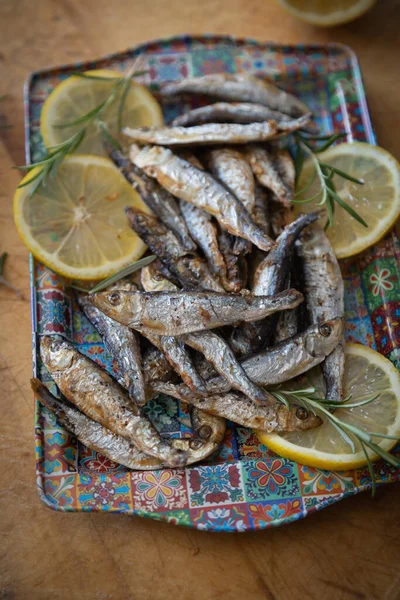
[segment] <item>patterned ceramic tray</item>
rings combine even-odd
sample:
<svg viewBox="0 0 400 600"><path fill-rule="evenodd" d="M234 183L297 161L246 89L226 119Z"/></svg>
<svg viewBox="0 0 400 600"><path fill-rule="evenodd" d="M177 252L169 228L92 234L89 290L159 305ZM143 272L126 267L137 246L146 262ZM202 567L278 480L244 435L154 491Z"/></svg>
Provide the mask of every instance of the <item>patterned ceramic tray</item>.
<svg viewBox="0 0 400 600"><path fill-rule="evenodd" d="M242 427L229 426L225 442L218 455L202 465L180 470L164 470L152 472L132 472L81 445L38 403L35 411L37 480L40 497L48 507L64 511L103 511L128 513L208 530L240 531L255 530L290 522L370 487L367 468L343 472L329 472L299 465L279 457L260 444L252 431ZM314 110L323 132L346 131L348 140L375 141L368 113L358 64L352 52L344 46L286 46L220 37L181 37L152 42L94 62L58 68L35 73L26 86L26 123L27 161L38 160L45 152L39 131L39 117L44 100L59 82L77 69L108 68L125 70L140 53L149 72L141 79L156 94L161 82L217 72L247 72L275 78L281 86L295 93ZM400 293L399 266L400 244L392 232L379 244L360 256L342 263L346 289L345 300L348 339L374 348L400 366ZM73 341L81 351L114 373L117 367L103 347L100 337L79 310L75 301L65 290L61 279L33 259L31 265L34 372L46 383L51 380L37 353L39 337L44 334L60 334ZM185 435L187 418L175 400L163 397L148 404L147 413L164 435L179 436ZM378 482L391 482L400 478L400 473L379 462L375 466ZM184 108L177 100L170 100L162 106L168 120Z"/></svg>

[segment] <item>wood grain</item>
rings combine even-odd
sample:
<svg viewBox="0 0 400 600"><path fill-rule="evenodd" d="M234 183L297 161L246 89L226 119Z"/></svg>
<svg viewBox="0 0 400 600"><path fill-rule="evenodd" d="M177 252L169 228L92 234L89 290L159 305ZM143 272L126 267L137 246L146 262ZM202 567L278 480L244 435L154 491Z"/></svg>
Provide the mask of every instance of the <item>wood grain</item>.
<svg viewBox="0 0 400 600"><path fill-rule="evenodd" d="M132 599L136 600L266 598L287 600L298 599L399 599L400 519L400 484L380 489L376 501L365 494L345 501L303 521L282 528L254 534L208 534L126 516L79 514L57 514L42 506L35 491L33 440L33 401L29 386L31 367L29 302L17 300L6 288L0 286L0 402L2 418L0 424L0 598L16 600L78 599L109 600ZM340 42L350 45L358 55L365 80L370 109L380 144L400 157L400 80L398 76L400 1L394 0L381 1L369 14L353 24L330 30L319 30L296 21L271 0L184 0L127 2L123 0L0 0L0 94L10 94L0 107L0 123L6 121L14 127L3 131L0 146L0 251L7 250L10 255L6 270L10 280L28 295L28 256L12 224L12 197L20 176L10 168L24 162L22 85L28 74L34 69L97 57L152 38L182 33L214 32L282 42Z"/></svg>

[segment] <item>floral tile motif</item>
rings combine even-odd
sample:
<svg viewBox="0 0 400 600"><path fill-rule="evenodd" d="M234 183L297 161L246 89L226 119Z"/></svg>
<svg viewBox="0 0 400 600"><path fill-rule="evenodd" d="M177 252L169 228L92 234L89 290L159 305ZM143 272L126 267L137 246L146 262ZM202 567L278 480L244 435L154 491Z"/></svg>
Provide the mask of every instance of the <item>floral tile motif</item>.
<svg viewBox="0 0 400 600"><path fill-rule="evenodd" d="M284 519L294 520L302 516L303 512L303 505L301 497L295 498L288 498L264 502L248 502L247 507L250 523L253 527L259 529L267 526L277 521Z"/></svg>
<svg viewBox="0 0 400 600"><path fill-rule="evenodd" d="M195 526L201 530L224 531L233 531L242 532L248 530L249 522L246 509L246 503L222 506L212 506L205 508L191 509L190 513L191 519Z"/></svg>
<svg viewBox="0 0 400 600"><path fill-rule="evenodd" d="M79 506L84 510L108 511L113 512L124 512L130 508L131 504L130 477L130 473L115 473L104 475L98 475L83 473L79 473L77 481L77 489Z"/></svg>
<svg viewBox="0 0 400 600"><path fill-rule="evenodd" d="M43 500L47 505L47 506L55 510L71 511L76 510L77 498L76 484L77 478L77 474L73 474L69 475L56 476L49 478L45 478L37 482ZM43 481L43 488L40 486Z"/></svg>
<svg viewBox="0 0 400 600"><path fill-rule="evenodd" d="M340 500L344 497L343 493L339 494L322 495L312 496L303 496L302 498L305 510L310 513L321 510L321 509L334 504Z"/></svg>
<svg viewBox="0 0 400 600"><path fill-rule="evenodd" d="M143 408L144 412L150 419L158 430L163 434L169 434L180 431L179 412L179 406L178 401L170 397L160 394L157 398L150 400Z"/></svg>
<svg viewBox="0 0 400 600"><path fill-rule="evenodd" d="M128 472L127 468L120 464L115 462L94 450L88 448L79 442L78 447L78 469L80 473L85 472L100 475L124 471L124 472Z"/></svg>
<svg viewBox="0 0 400 600"><path fill-rule="evenodd" d="M119 372L117 363L116 361L105 348L102 342L97 344L78 344L78 350L89 358L94 361L100 366L108 371L112 375L115 377Z"/></svg>
<svg viewBox="0 0 400 600"><path fill-rule="evenodd" d="M382 461L379 461L375 463L373 467L377 482L379 483L395 481L395 477L399 470ZM355 471L355 481L356 485L360 486L371 485L371 480L369 472L368 467L363 467Z"/></svg>
<svg viewBox="0 0 400 600"><path fill-rule="evenodd" d="M235 54L232 48L227 47L219 49L221 50L216 54L213 49L207 49L197 50L193 52L192 57L193 76L197 76L223 72L228 73L235 73Z"/></svg>
<svg viewBox="0 0 400 600"><path fill-rule="evenodd" d="M36 289L39 290L53 289L64 290L63 280L55 273L40 263L35 261L35 271Z"/></svg>
<svg viewBox="0 0 400 600"><path fill-rule="evenodd" d="M277 455L261 443L258 438L256 433L251 429L239 426L236 426L236 434L238 446L239 458L261 458L276 457Z"/></svg>
<svg viewBox="0 0 400 600"><path fill-rule="evenodd" d="M370 316L366 316L365 318L359 319L350 320L346 320L346 324L345 337L346 342L350 342L359 343L370 347L376 350L376 344Z"/></svg>
<svg viewBox="0 0 400 600"><path fill-rule="evenodd" d="M44 291L37 291L37 332L41 334L62 334L71 340L71 310L69 297L59 289L49 289Z"/></svg>
<svg viewBox="0 0 400 600"><path fill-rule="evenodd" d="M394 350L398 349L400 345L400 307L399 303L393 301L381 306L371 313L371 320L376 341L377 351L387 356Z"/></svg>
<svg viewBox="0 0 400 600"><path fill-rule="evenodd" d="M75 437L63 428L49 430L45 430L43 436L45 447L43 457L43 472L49 476L71 473L77 471L77 445Z"/></svg>
<svg viewBox="0 0 400 600"><path fill-rule="evenodd" d="M301 489L301 493L308 496L315 495L337 494L343 492L348 492L353 490L355 485L353 471L333 472L302 465L298 465Z"/></svg>
<svg viewBox="0 0 400 600"><path fill-rule="evenodd" d="M280 57L278 52L272 48L266 49L255 46L248 46L240 49L236 55L236 71L241 72L274 76L278 76L282 73L280 62Z"/></svg>
<svg viewBox="0 0 400 600"><path fill-rule="evenodd" d="M145 472L132 472L130 475L131 479L133 503L135 509L144 510L148 512L167 512L173 509L184 509L188 508L188 495L184 470L172 469L166 469L162 470Z"/></svg>
<svg viewBox="0 0 400 600"><path fill-rule="evenodd" d="M300 490L297 468L295 464L288 460L278 457L261 460L247 460L242 462L242 466L245 483L246 498L248 502L255 500L261 500L292 497L298 495Z"/></svg>
<svg viewBox="0 0 400 600"><path fill-rule="evenodd" d="M360 274L351 278L344 278L345 296L344 294L345 316L346 320L351 319L361 319L367 317L368 313L366 305L366 302L361 284L361 279Z"/></svg>
<svg viewBox="0 0 400 600"><path fill-rule="evenodd" d="M215 456L210 458L210 462L217 463L223 463L236 461L238 457L238 453L236 435L236 427L232 424L227 426L226 432L223 444L221 446L218 452Z"/></svg>
<svg viewBox="0 0 400 600"><path fill-rule="evenodd" d="M177 510L168 512L150 513L140 510L135 511L135 516L145 516L150 517L155 520L162 521L172 524L190 526L191 524L191 519L190 512L187 508L186 510Z"/></svg>
<svg viewBox="0 0 400 600"><path fill-rule="evenodd" d="M190 57L188 54L180 53L182 54L167 54L154 56L150 56L148 59L149 76L151 81L170 81L183 79L191 76Z"/></svg>
<svg viewBox="0 0 400 600"><path fill-rule="evenodd" d="M210 466L206 465L186 469L187 482L189 494L189 500L190 508L194 508L204 506L209 506L215 504L221 505L241 502L245 501L240 463L231 464L227 463Z"/></svg>
<svg viewBox="0 0 400 600"><path fill-rule="evenodd" d="M83 313L73 304L73 339L74 343L79 345L88 344L99 344L103 341L100 335L94 327L89 321Z"/></svg>
<svg viewBox="0 0 400 600"><path fill-rule="evenodd" d="M400 288L398 276L398 268L396 258L382 258L368 265L362 272L362 280L364 288L367 292L366 298L369 309L373 311L384 303L382 302L398 301L400 294Z"/></svg>

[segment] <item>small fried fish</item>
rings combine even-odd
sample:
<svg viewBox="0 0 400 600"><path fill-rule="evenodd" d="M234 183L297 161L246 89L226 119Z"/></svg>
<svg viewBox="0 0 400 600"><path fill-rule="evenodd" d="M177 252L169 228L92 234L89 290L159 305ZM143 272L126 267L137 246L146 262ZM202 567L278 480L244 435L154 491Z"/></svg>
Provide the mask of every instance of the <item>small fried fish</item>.
<svg viewBox="0 0 400 600"><path fill-rule="evenodd" d="M224 259L226 267L226 276L222 280L224 288L229 292L238 293L247 285L248 267L244 254L238 253L235 244L238 239L227 231L223 229L219 232L218 241L219 247Z"/></svg>
<svg viewBox="0 0 400 600"><path fill-rule="evenodd" d="M142 368L140 345L137 335L133 330L111 319L105 315L90 303L84 295L79 298L80 306L88 318L100 334L107 349L116 360L118 365L120 376L118 379L119 383L128 390L130 396L139 406L143 406L146 402L145 385Z"/></svg>
<svg viewBox="0 0 400 600"><path fill-rule="evenodd" d="M294 196L295 176L295 172L293 160L287 150L277 149L269 149L256 145L248 145L245 150L245 154L258 181L265 187L273 191L280 202L289 207Z"/></svg>
<svg viewBox="0 0 400 600"><path fill-rule="evenodd" d="M315 224L303 233L298 246L299 254L303 260L304 278L304 285L307 301L307 306L312 322L317 323L336 317L344 318L344 283L337 259L328 238L322 228ZM340 402L343 398L344 354L344 339L342 338L330 356L324 361L323 370L326 386L326 396L328 400Z"/></svg>
<svg viewBox="0 0 400 600"><path fill-rule="evenodd" d="M233 102L247 102L260 104L294 117L301 116L310 112L309 108L295 96L279 88L272 82L246 74L230 74L220 73L185 79L181 81L168 83L162 89L163 95L170 96L185 93L201 94Z"/></svg>
<svg viewBox="0 0 400 600"><path fill-rule="evenodd" d="M278 133L278 131L275 121L266 121L259 123L244 124L228 123L211 123L189 127L169 127L135 128L124 127L123 132L127 137L141 144L151 144L174 147L179 146L193 146L223 144L245 144L251 142L263 142L275 138Z"/></svg>
<svg viewBox="0 0 400 600"><path fill-rule="evenodd" d="M210 271L206 261L192 253L188 253L186 249L172 231L166 228L155 216L146 214L131 207L126 207L125 211L131 227L148 246L153 253L157 255L172 274L186 287L208 289L216 291L224 291L223 287Z"/></svg>
<svg viewBox="0 0 400 600"><path fill-rule="evenodd" d="M149 147L141 149L137 146L131 145L130 156L132 161L149 175L156 178L161 185L174 195L197 206L215 216L221 225L234 235L247 239L263 250L268 251L274 246L272 240L260 229L253 222L249 214L238 199L216 181L210 174L195 167L186 161L173 154L169 149L157 147Z"/></svg>
<svg viewBox="0 0 400 600"><path fill-rule="evenodd" d="M114 433L122 437L145 453L158 458L172 467L184 465L186 458L185 453L172 447L169 441L162 438L138 406L132 403L127 394L110 375L95 363L77 351L72 344L64 340L55 339L49 336L45 336L41 338L40 350L41 358L60 390L72 403L89 417Z"/></svg>
<svg viewBox="0 0 400 600"><path fill-rule="evenodd" d="M311 113L308 113L299 119L294 119L281 112L272 110L262 104L246 103L236 103L218 102L216 103L194 109L175 118L171 123L172 126L184 126L184 127L209 123L229 122L246 124L271 120L276 122L279 131L293 131L297 129L302 129L306 127L311 117Z"/></svg>
<svg viewBox="0 0 400 600"><path fill-rule="evenodd" d="M178 204L175 198L163 188L153 179L149 177L140 169L136 166L120 151L115 149L110 152L110 157L113 161L120 169L125 178L136 189L147 206L154 212L164 225L176 235L183 246L188 251L196 251L196 246L191 238L187 228L185 222L180 213Z"/></svg>
<svg viewBox="0 0 400 600"><path fill-rule="evenodd" d="M188 202L181 200L180 203L181 211L186 223L188 229L192 237L204 253L211 271L215 275L222 278L226 278L226 267L225 262L218 245L218 232L216 224L214 223L210 214L203 210Z"/></svg>
<svg viewBox="0 0 400 600"><path fill-rule="evenodd" d="M296 307L303 301L303 295L295 290L290 289L272 297L240 294L236 295L213 292L189 292L183 291L171 292L127 292L121 291L109 292L101 292L88 296L89 300L98 308L112 318L128 326L141 331L149 330L159 335L170 335L175 336L206 329L211 329L243 321L250 321L259 320L275 312Z"/></svg>
<svg viewBox="0 0 400 600"><path fill-rule="evenodd" d="M185 401L213 415L217 415L230 420L242 426L269 432L305 431L320 426L323 420L299 406L291 406L289 410L282 404L275 402L271 395L270 404L257 404L239 392L231 392L219 395L213 395L206 398L200 398L193 395L189 398L182 397L179 387L171 383L159 382L152 382L151 385L154 391L169 395Z"/></svg>

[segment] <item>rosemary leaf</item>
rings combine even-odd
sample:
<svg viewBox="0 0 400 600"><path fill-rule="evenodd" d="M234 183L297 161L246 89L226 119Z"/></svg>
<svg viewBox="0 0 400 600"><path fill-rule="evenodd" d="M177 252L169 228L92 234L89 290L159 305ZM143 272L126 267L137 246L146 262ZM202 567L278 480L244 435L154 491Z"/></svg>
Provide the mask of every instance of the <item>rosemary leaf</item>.
<svg viewBox="0 0 400 600"><path fill-rule="evenodd" d="M335 173L343 178L353 182L360 185L364 185L365 181L361 179L358 179L352 176L346 172L341 170L334 166L328 164L321 161L321 164L325 167L332 169Z"/></svg>
<svg viewBox="0 0 400 600"><path fill-rule="evenodd" d="M301 145L298 145L297 148L294 164L295 164L295 179L296 185L301 173L305 159L305 153Z"/></svg>
<svg viewBox="0 0 400 600"><path fill-rule="evenodd" d="M356 220L365 227L368 228L368 225L364 219L347 203L341 198L339 194L338 194L332 190L329 190L328 195L333 199L345 210Z"/></svg>
<svg viewBox="0 0 400 600"><path fill-rule="evenodd" d="M115 283L121 279L135 272L141 268L147 266L157 258L156 255L150 255L139 260L124 268L118 272L108 277L100 282L87 293L91 294L96 293L106 288Z"/></svg>
<svg viewBox="0 0 400 600"><path fill-rule="evenodd" d="M354 443L353 441L343 428L336 423L334 421L330 419L331 424L336 430L342 438L350 447L352 451L352 454L356 452Z"/></svg>

